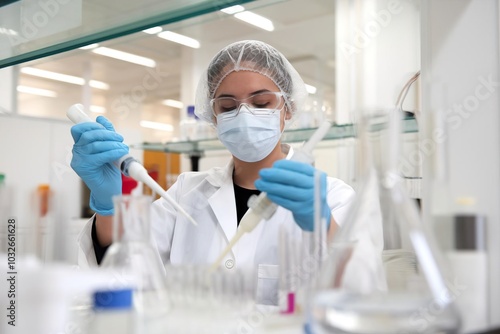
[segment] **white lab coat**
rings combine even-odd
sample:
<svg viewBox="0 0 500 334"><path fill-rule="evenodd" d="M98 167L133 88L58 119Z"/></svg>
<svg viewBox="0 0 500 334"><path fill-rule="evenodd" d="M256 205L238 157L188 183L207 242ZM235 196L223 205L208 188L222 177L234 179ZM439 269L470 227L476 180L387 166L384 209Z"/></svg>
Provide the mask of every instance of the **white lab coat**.
<svg viewBox="0 0 500 334"><path fill-rule="evenodd" d="M198 224L197 228L163 198L153 202L151 217L152 234L160 255L164 263L181 264L210 264L218 257L231 238L235 235L237 227L237 216L232 176L234 165L232 161L222 168L213 168L205 172L189 172L180 174L177 181L168 191L169 195L192 216ZM258 292L263 298L271 293L268 289L277 287L278 279L278 248L279 232L282 225L289 233L290 237L298 239L302 238L302 230L294 221L292 213L286 209L279 207L269 221L262 222L250 233L243 236L222 263L226 270L237 268L257 270L259 281L265 282L267 287ZM336 222L340 225L344 222L350 204L354 197L354 190L342 181L328 176L327 201ZM94 266L96 262L91 237L92 218L85 227L80 236L79 241L82 256L80 260Z"/></svg>

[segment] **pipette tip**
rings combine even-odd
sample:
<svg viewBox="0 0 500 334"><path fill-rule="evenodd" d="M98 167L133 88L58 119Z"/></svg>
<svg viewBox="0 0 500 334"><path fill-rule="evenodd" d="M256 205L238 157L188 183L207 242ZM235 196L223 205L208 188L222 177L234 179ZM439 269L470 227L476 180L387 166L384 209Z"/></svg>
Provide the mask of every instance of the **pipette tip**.
<svg viewBox="0 0 500 334"><path fill-rule="evenodd" d="M190 221L193 225L197 227L198 225L194 219L177 203L164 191L159 195L169 202Z"/></svg>
<svg viewBox="0 0 500 334"><path fill-rule="evenodd" d="M188 219L194 226L198 226L197 222L188 214L186 212L185 215Z"/></svg>

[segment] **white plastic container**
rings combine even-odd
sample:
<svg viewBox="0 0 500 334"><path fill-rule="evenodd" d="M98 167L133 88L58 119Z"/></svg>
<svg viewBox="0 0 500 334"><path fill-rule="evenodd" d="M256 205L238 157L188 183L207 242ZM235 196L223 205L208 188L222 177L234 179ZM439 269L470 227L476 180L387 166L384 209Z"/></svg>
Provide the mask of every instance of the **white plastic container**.
<svg viewBox="0 0 500 334"><path fill-rule="evenodd" d="M489 322L489 302L488 285L489 287L488 255L486 242L487 230L486 218L483 215L468 213L458 214L454 217L454 250L448 252L447 256L452 266L454 274L454 295L458 306L462 314L462 329L461 333L475 333L487 331Z"/></svg>
<svg viewBox="0 0 500 334"><path fill-rule="evenodd" d="M97 334L107 334L111 333L130 334L138 334L137 328L137 324L133 309L132 298L133 293L131 289L124 289L122 290L104 290L95 292L93 296L93 302L94 316L89 326L88 333Z"/></svg>

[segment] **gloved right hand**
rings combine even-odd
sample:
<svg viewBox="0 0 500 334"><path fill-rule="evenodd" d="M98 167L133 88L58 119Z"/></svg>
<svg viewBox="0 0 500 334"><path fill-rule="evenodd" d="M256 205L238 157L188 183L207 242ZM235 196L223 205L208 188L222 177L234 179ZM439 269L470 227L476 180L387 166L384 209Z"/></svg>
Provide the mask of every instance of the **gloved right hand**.
<svg viewBox="0 0 500 334"><path fill-rule="evenodd" d="M256 188L261 191L266 192L268 199L292 212L295 221L304 231L313 231L314 227L315 189L315 174L317 170L311 165L301 162L283 159L275 162L272 168L266 168L259 171L260 178L255 183ZM320 183L320 190L321 216L327 221L327 228L329 228L331 219L331 210L327 201L327 177L325 173L321 172Z"/></svg>
<svg viewBox="0 0 500 334"><path fill-rule="evenodd" d="M112 215L114 212L112 196L121 194L122 190L121 171L112 163L128 153L129 149L123 142L123 137L115 132L113 125L104 116L98 116L95 122L86 122L75 125L71 128L71 132L74 142L72 153L71 167L82 179L91 191L90 200L90 208L101 215Z"/></svg>

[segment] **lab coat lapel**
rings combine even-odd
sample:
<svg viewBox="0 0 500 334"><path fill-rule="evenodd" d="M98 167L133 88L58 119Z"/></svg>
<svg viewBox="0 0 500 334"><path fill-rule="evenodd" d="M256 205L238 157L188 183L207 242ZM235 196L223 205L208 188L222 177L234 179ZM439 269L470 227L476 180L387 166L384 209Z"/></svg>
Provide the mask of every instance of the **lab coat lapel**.
<svg viewBox="0 0 500 334"><path fill-rule="evenodd" d="M223 230L226 237L229 240L235 235L237 226L237 221L236 208L232 178L232 173L234 166L231 161L224 169L220 170L218 174L211 175L208 180L212 185L221 187L207 200L217 218L218 222Z"/></svg>

